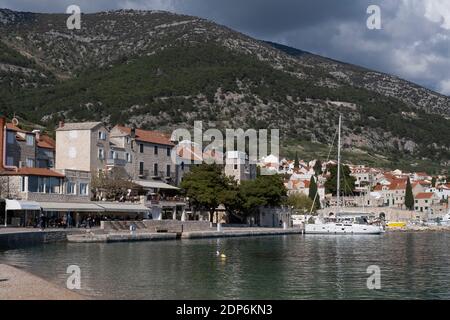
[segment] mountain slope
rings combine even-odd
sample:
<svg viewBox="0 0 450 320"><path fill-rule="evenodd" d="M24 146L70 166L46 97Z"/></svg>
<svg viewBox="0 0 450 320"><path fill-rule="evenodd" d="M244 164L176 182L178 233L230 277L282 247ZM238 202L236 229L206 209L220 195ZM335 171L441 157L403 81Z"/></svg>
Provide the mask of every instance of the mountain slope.
<svg viewBox="0 0 450 320"><path fill-rule="evenodd" d="M338 112L345 114L345 145L360 152L394 161L424 159L447 167L450 156L450 98L441 95L395 77L335 61L281 45L258 41L227 28L199 18L154 11L121 11L82 15L82 30L69 31L64 25L68 15L21 13L0 9L0 104L5 113L17 113L24 118L52 127L62 116L68 120L100 120L110 123L135 123L140 126L170 130L182 126L191 126L194 120L205 120L205 125L221 128L280 128L285 146L297 145L300 141L319 145L329 142L334 133Z"/></svg>

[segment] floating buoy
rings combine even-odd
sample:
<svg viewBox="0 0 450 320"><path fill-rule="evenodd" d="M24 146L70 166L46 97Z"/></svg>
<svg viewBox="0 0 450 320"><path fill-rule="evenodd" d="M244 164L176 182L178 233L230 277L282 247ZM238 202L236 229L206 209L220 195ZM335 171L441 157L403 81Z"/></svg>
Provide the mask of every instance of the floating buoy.
<svg viewBox="0 0 450 320"><path fill-rule="evenodd" d="M222 254L218 251L216 251L216 256L221 257L219 258L225 259L227 256L226 255L222 253Z"/></svg>

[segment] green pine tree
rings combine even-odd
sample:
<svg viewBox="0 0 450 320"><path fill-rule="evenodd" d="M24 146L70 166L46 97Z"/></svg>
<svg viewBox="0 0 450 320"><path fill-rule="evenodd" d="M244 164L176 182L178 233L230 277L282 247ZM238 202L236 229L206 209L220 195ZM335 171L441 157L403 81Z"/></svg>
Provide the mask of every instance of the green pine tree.
<svg viewBox="0 0 450 320"><path fill-rule="evenodd" d="M409 177L406 185L405 202L405 206L410 210L414 210L414 197L412 189L412 187Z"/></svg>

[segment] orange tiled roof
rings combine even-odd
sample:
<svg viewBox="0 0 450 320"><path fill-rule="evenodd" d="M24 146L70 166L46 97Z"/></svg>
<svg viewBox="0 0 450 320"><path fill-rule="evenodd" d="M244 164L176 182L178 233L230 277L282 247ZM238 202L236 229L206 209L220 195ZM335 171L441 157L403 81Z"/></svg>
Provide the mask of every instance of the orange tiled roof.
<svg viewBox="0 0 450 320"><path fill-rule="evenodd" d="M27 133L27 131L23 130L11 123L7 123L6 126L7 129L12 131L24 133Z"/></svg>
<svg viewBox="0 0 450 320"><path fill-rule="evenodd" d="M374 187L374 191L382 191L383 186L381 185L377 185Z"/></svg>
<svg viewBox="0 0 450 320"><path fill-rule="evenodd" d="M58 172L45 168L19 168L16 170L8 170L2 171L1 170L0 175L21 176L34 176L53 177L62 178L66 176Z"/></svg>
<svg viewBox="0 0 450 320"><path fill-rule="evenodd" d="M136 140L144 142L148 142L150 143L170 146L174 146L173 142L171 141L169 136L166 134L162 132L158 131L150 131L148 130L136 129ZM117 126L118 129L124 133L125 133L130 136L131 132L131 128L126 127L122 126Z"/></svg>
<svg viewBox="0 0 450 320"><path fill-rule="evenodd" d="M37 142L38 147L49 149L55 149L56 145L56 142L50 137L46 135L40 135L40 137L38 141Z"/></svg>
<svg viewBox="0 0 450 320"><path fill-rule="evenodd" d="M432 198L434 194L432 193L420 193L418 194L417 194L415 198L416 200L419 199L430 199Z"/></svg>

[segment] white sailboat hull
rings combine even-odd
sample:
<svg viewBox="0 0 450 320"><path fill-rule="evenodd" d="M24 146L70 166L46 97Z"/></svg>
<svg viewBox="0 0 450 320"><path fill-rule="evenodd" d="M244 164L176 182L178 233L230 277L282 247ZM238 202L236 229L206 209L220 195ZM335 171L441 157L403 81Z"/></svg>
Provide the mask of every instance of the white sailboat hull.
<svg viewBox="0 0 450 320"><path fill-rule="evenodd" d="M382 227L378 226L367 225L357 224L351 224L329 223L321 223L317 224L305 224L305 234L318 234L341 235L360 235L367 234L365 235L374 234L372 235L382 234L384 231Z"/></svg>

